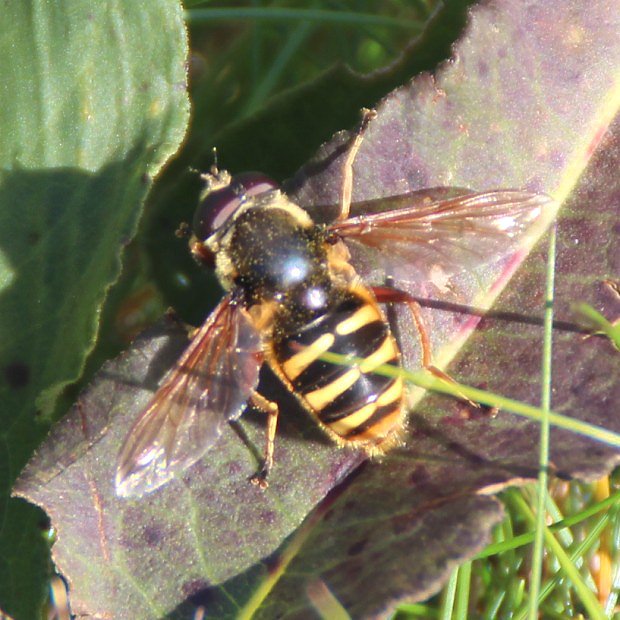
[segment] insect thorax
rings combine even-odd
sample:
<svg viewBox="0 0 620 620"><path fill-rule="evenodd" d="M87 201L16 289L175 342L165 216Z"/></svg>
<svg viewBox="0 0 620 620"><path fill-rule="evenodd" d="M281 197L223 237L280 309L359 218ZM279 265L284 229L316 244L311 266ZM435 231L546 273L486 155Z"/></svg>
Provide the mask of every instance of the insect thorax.
<svg viewBox="0 0 620 620"><path fill-rule="evenodd" d="M230 239L228 257L234 276L234 285L243 291L247 306L273 301L281 305L290 322L303 324L325 312L332 301L333 284L330 276L323 229L304 218L301 222L295 212L285 208L256 208L247 209L236 221Z"/></svg>

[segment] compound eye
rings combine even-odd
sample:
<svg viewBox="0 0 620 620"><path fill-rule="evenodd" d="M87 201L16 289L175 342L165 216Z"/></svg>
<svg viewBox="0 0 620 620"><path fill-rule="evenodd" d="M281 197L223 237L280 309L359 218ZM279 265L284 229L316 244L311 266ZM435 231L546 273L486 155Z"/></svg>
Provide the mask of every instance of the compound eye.
<svg viewBox="0 0 620 620"><path fill-rule="evenodd" d="M194 234L199 241L204 241L223 225L236 210L241 202L241 196L237 193L232 185L230 185L224 188L210 192L205 197L200 203L195 211L192 229Z"/></svg>
<svg viewBox="0 0 620 620"><path fill-rule="evenodd" d="M278 188L278 184L264 174L257 172L246 172L236 175L233 178L231 185L233 184L240 188L242 193L247 197L253 197L258 195Z"/></svg>
<svg viewBox="0 0 620 620"><path fill-rule="evenodd" d="M193 233L198 240L204 241L224 225L246 199L276 188L276 183L264 175L254 172L240 173L231 179L231 183L225 187L208 193L198 206L195 213L193 223Z"/></svg>

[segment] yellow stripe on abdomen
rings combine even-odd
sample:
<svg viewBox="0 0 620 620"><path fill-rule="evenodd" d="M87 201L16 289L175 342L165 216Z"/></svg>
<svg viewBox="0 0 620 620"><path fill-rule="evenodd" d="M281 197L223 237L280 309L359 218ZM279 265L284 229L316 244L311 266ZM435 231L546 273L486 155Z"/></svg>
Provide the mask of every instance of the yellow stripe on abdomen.
<svg viewBox="0 0 620 620"><path fill-rule="evenodd" d="M281 364L282 371L290 381L294 381L298 376L324 353L328 351L333 344L335 339L334 335L330 333L326 333L319 336L310 346L305 346L297 353Z"/></svg>
<svg viewBox="0 0 620 620"><path fill-rule="evenodd" d="M400 368L400 352L379 307L369 290L357 287L345 294L342 302L332 311L322 316L293 334L279 340L274 346L274 352L279 369L307 409L328 429L344 441L378 443L391 432L393 425L401 423L403 403L403 379L381 375L375 372L380 365L388 364L396 368ZM364 360L356 364L338 364L324 360L322 356L325 352Z"/></svg>
<svg viewBox="0 0 620 620"><path fill-rule="evenodd" d="M359 379L361 375L359 368L355 367L349 369L327 385L319 389L304 394L305 399L310 405L314 411L321 411L327 405L332 402L355 384ZM348 367L342 366L344 370Z"/></svg>

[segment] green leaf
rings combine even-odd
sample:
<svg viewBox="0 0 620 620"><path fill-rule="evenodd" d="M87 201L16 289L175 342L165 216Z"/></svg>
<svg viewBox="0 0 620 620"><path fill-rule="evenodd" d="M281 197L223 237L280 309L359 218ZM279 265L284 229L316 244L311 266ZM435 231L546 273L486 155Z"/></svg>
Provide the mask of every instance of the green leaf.
<svg viewBox="0 0 620 620"><path fill-rule="evenodd" d="M57 398L65 386L78 378L97 334L98 314L108 287L119 276L121 247L133 236L140 210L153 178L180 143L188 120L185 65L187 44L180 3L171 0L94 3L83 0L62 0L52 3L30 1L6 3L0 18L2 64L0 68L0 288L0 469L3 494L0 539L3 569L0 575L0 608L18 618L35 618L42 599L45 544L35 526L44 516L19 500L7 500L13 481L45 433Z"/></svg>

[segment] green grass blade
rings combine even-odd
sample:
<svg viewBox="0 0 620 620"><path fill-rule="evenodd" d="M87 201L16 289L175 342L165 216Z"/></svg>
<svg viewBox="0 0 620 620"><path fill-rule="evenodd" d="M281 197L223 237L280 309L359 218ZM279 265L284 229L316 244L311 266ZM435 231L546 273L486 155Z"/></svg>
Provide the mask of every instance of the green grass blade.
<svg viewBox="0 0 620 620"><path fill-rule="evenodd" d="M594 594L584 581L572 559L550 531L546 528L544 532L544 537L547 548L553 556L557 559L563 573L571 582L580 600L587 612L586 616L593 620L604 620L606 617L599 603ZM526 520L533 528L535 525L535 518L529 506L523 497L515 495L515 501L518 506L521 513Z"/></svg>
<svg viewBox="0 0 620 620"><path fill-rule="evenodd" d="M453 570L447 583L443 591L442 596L440 616L439 615L440 620L450 620L453 616L456 594L458 580L459 568Z"/></svg>
<svg viewBox="0 0 620 620"><path fill-rule="evenodd" d="M602 511L610 508L620 503L620 491L614 494L602 501L581 511L578 513L562 520L554 523L546 528L552 532L557 532L581 523ZM504 553L532 543L534 539L534 532L529 532L512 538L508 540L504 540L490 545L477 555L474 559L483 559L500 553Z"/></svg>
<svg viewBox="0 0 620 620"><path fill-rule="evenodd" d="M437 378L427 371L410 371L397 369L392 366L386 365L375 368L374 373L392 377L403 376L405 380L421 388L453 396L461 399L465 397L475 402L526 417L535 421L539 421L547 415L550 425L580 434L614 447L620 447L620 434L608 430L598 426L562 415L552 411L546 412L542 409L498 394L469 386L456 382L449 382ZM332 363L346 365L362 364L365 360L359 357L342 355L329 352L325 352L318 358Z"/></svg>
<svg viewBox="0 0 620 620"><path fill-rule="evenodd" d="M551 404L553 315L556 247L556 230L553 226L550 236L548 254L545 302L541 397L541 402L543 414L541 419L540 442L537 507L536 512L536 526L534 544L532 555L532 570L530 582L529 619L534 620L538 617L538 602L542 573L546 511L545 509L548 479L550 425L548 415Z"/></svg>
<svg viewBox="0 0 620 620"><path fill-rule="evenodd" d="M456 603L454 616L455 620L466 620L469 616L469 603L471 587L471 578L472 566L471 562L467 562L459 567L456 594Z"/></svg>

